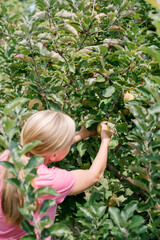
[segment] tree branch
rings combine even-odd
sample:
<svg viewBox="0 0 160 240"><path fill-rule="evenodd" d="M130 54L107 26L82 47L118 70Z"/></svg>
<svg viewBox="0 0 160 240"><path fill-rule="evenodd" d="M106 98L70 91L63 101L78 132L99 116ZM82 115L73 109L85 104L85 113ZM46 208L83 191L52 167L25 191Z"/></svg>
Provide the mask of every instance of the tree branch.
<svg viewBox="0 0 160 240"><path fill-rule="evenodd" d="M117 170L114 166L109 163L107 165L108 170L114 173L114 177L116 177L120 182L125 183L126 183L131 186L135 188L139 188L140 189L139 191L135 191L135 194L141 197L142 198L144 198L146 195L145 191L141 189L134 184L134 180L129 177L126 178L121 172Z"/></svg>
<svg viewBox="0 0 160 240"><path fill-rule="evenodd" d="M42 87L42 85L39 73L37 67L34 56L33 51L32 43L31 42L30 35L28 35L28 39L30 47L32 57L34 64L36 74L37 74L40 86Z"/></svg>
<svg viewBox="0 0 160 240"><path fill-rule="evenodd" d="M82 47L88 36L90 35L89 32L87 32L85 37L81 43L79 49L77 50L81 50Z"/></svg>

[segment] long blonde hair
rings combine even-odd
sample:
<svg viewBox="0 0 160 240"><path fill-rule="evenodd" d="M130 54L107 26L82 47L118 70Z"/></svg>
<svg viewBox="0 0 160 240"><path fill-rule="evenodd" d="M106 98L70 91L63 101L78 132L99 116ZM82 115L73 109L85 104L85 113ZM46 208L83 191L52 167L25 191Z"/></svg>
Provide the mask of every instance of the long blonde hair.
<svg viewBox="0 0 160 240"><path fill-rule="evenodd" d="M75 124L74 120L67 115L61 112L57 112L50 110L46 110L37 112L30 117L26 122L23 127L21 133L21 145L23 146L28 143L35 141L33 140L38 140L42 143L36 147L30 150L29 154L34 155L40 155L44 157L48 157L52 154L57 153L63 151L66 147L70 146L73 140L75 133ZM7 221L19 225L23 217L20 213L18 209L21 206L23 206L24 199L22 194L15 186L11 184L6 182L5 180L14 176L8 172L6 168L3 168L3 180L2 178L3 183L1 195L1 203L2 209ZM25 155L22 159L22 161L27 158ZM10 157L6 160L10 161Z"/></svg>

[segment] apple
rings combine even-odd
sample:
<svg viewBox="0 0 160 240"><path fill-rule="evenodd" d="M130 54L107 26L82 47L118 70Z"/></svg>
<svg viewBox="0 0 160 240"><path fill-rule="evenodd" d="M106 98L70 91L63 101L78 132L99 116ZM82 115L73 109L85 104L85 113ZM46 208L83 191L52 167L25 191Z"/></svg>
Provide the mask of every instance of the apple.
<svg viewBox="0 0 160 240"><path fill-rule="evenodd" d="M85 96L82 101L82 104L86 107L88 107L90 103L90 99L89 101Z"/></svg>
<svg viewBox="0 0 160 240"><path fill-rule="evenodd" d="M117 205L116 200L117 196L114 192L111 197L109 199L107 203L107 206L110 206L115 207Z"/></svg>
<svg viewBox="0 0 160 240"><path fill-rule="evenodd" d="M125 104L130 101L135 99L135 96L129 92L128 91L124 94L124 98L123 101L124 99L124 104Z"/></svg>
<svg viewBox="0 0 160 240"><path fill-rule="evenodd" d="M128 108L124 108L123 110L123 114L126 115L128 115L130 112Z"/></svg>
<svg viewBox="0 0 160 240"><path fill-rule="evenodd" d="M102 128L100 122L97 126L97 132L100 136Z"/></svg>
<svg viewBox="0 0 160 240"><path fill-rule="evenodd" d="M85 169L85 170L90 168L90 164L91 165L88 161L88 163L84 163L81 167L81 169Z"/></svg>
<svg viewBox="0 0 160 240"><path fill-rule="evenodd" d="M101 131L102 129L101 124L100 122L97 126L97 132L100 136L101 135ZM107 125L107 130L111 130L110 129ZM107 123L106 121L105 123Z"/></svg>

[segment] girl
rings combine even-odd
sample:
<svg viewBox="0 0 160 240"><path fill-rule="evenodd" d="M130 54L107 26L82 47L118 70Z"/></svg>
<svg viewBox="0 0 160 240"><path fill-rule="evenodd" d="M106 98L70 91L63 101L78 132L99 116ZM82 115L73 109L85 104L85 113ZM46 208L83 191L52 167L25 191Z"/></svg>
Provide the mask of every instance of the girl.
<svg viewBox="0 0 160 240"><path fill-rule="evenodd" d="M68 153L73 144L83 139L96 134L96 131L89 131L83 126L80 131L75 133L75 122L67 115L63 113L50 110L43 110L45 111L40 111L34 114L28 119L23 128L21 134L21 145L24 145L35 140L40 140L42 144L34 148L27 153L27 156L40 155L44 157L44 163L39 165L37 168L38 177L34 178L33 185L36 190L40 187L48 186L53 188L60 194L57 196L43 196L37 199L40 207L44 200L49 198L55 200L57 204L52 207L44 214L40 217L49 216L54 221L57 205L63 201L67 195L74 195L82 192L99 182L103 175L106 165L110 138L113 132L107 130L107 126L103 123L101 123L102 128L101 135L101 144L96 157L91 166L88 170L77 170L69 171L55 167L47 168L46 164L56 161L62 160ZM23 206L23 197L16 187L9 183L5 183L5 179L11 177L8 171L0 166L0 174L1 178L0 185L0 240L19 239L26 234L20 226L21 221L23 217L18 210L18 207ZM8 160L7 158L9 151L7 150L0 156L0 161ZM28 161L30 157L23 156L21 161ZM38 212L36 212L34 216L38 219ZM46 239L52 239L50 237Z"/></svg>

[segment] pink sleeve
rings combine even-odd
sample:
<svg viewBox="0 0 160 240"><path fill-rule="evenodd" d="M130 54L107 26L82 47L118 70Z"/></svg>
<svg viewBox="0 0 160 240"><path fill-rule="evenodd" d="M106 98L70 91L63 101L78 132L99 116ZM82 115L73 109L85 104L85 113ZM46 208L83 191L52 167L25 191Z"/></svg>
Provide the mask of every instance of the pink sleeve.
<svg viewBox="0 0 160 240"><path fill-rule="evenodd" d="M50 168L48 168L43 164L41 164L38 168L37 172L38 176L38 177L34 179L34 184L36 189L40 187L49 186L55 189L59 194L59 196L54 196L53 199L55 199L57 203L61 203L65 198L72 190L75 184L76 180L75 174L71 172L66 170L54 167Z"/></svg>
<svg viewBox="0 0 160 240"><path fill-rule="evenodd" d="M9 153L9 150L5 150L0 156L0 161L6 161ZM2 169L2 165L0 165L0 171Z"/></svg>
<svg viewBox="0 0 160 240"><path fill-rule="evenodd" d="M7 159L9 152L9 150L5 150L1 155L0 157L0 161L5 161Z"/></svg>

